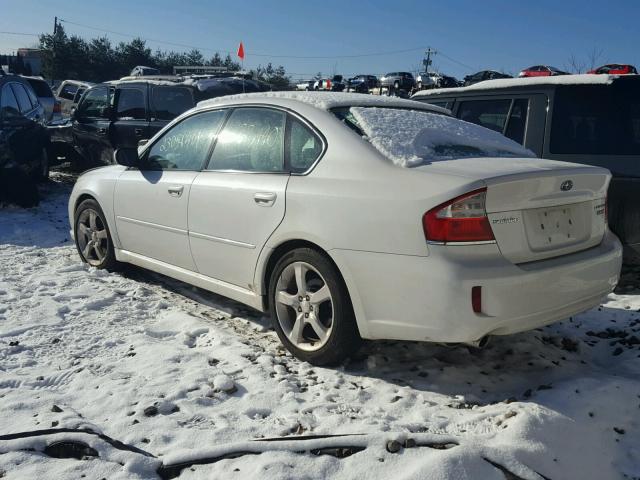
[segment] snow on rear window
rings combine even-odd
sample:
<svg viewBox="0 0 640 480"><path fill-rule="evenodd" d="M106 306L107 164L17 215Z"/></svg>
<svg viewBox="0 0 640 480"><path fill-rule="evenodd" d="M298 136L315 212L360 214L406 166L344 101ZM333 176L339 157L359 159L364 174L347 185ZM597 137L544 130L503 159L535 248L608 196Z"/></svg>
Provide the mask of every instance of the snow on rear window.
<svg viewBox="0 0 640 480"><path fill-rule="evenodd" d="M418 110L370 107L351 107L350 111L369 142L373 144L378 150L399 166L414 167L438 161L469 157L534 157L533 153L497 132L447 116Z"/></svg>

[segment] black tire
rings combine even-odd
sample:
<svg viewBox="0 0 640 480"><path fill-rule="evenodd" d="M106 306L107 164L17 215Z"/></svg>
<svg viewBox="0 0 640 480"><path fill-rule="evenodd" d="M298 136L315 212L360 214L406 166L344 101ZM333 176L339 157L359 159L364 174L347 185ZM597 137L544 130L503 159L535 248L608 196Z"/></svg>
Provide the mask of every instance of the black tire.
<svg viewBox="0 0 640 480"><path fill-rule="evenodd" d="M269 307L273 325L283 345L297 358L318 366L337 364L356 352L360 346L362 341L358 331L354 313L346 286L342 278L333 264L326 256L311 248L298 248L287 253L278 260L270 276L268 293ZM284 269L295 262L303 262L309 264L321 274L331 294L332 304L332 327L326 342L319 350L310 351L301 349L292 343L284 332L277 315L275 298L278 281Z"/></svg>
<svg viewBox="0 0 640 480"><path fill-rule="evenodd" d="M49 153L46 147L42 147L42 148L38 155L37 162L34 168L31 172L30 175L33 180L37 182L46 181L49 176Z"/></svg>
<svg viewBox="0 0 640 480"><path fill-rule="evenodd" d="M113 243L109 228L102 210L97 201L93 199L88 199L81 202L75 210L74 219L74 235L76 247L83 262L87 263L96 268L111 271L117 270L120 264L116 259ZM96 223L97 227L106 232L106 238L100 240L100 249L104 252L104 256L101 260L95 249L89 249L87 257L83 251L83 241L80 223L85 213L90 214L91 211L96 213L97 218ZM85 234L85 239L89 238Z"/></svg>

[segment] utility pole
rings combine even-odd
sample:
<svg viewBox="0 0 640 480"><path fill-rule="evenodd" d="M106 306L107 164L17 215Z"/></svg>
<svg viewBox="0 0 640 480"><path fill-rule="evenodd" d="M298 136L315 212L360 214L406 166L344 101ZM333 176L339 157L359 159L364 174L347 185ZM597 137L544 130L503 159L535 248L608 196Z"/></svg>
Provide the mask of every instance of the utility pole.
<svg viewBox="0 0 640 480"><path fill-rule="evenodd" d="M429 71L429 67L432 63L431 56L437 54L437 51L431 48L432 47L427 47L429 48L425 51L426 57L426 59L423 59L423 64L425 68L425 72L428 73Z"/></svg>
<svg viewBox="0 0 640 480"><path fill-rule="evenodd" d="M57 20L57 16L55 16L54 19L54 25L53 34L55 35L57 32L57 27L58 23Z"/></svg>

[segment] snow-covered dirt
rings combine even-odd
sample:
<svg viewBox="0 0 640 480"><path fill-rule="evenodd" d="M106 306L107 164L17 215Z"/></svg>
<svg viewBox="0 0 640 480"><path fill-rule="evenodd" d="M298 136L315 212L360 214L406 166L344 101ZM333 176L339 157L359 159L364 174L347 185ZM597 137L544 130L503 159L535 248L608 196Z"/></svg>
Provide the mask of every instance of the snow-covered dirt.
<svg viewBox="0 0 640 480"><path fill-rule="evenodd" d="M350 478L385 479L640 479L640 300L637 270L625 272L624 285L599 308L547 328L512 336L494 338L485 350L471 352L466 348L404 342L369 342L355 358L338 368L318 368L296 360L284 351L263 315L224 298L133 267L116 274L95 270L82 264L69 238L65 204L74 178L57 172L43 190L44 199L38 208L24 210L11 207L0 208L0 476L9 479L46 478L184 478L301 479ZM77 458L68 458L71 448L54 444L61 441L83 442Z"/></svg>

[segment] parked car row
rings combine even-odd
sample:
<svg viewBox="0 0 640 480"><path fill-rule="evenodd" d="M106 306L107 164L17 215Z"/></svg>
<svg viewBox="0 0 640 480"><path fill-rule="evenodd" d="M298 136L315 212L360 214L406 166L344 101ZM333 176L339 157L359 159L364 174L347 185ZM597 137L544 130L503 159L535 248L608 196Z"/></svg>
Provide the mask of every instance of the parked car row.
<svg viewBox="0 0 640 480"><path fill-rule="evenodd" d="M618 77L605 75L595 79L590 74L543 77L524 83L517 79L479 83L469 87L418 92L411 98L450 109L455 117L496 131L525 146L539 157L599 166L609 169L614 175L609 189L608 206L609 225L626 246L628 258L640 257L640 76L632 75Z"/></svg>

